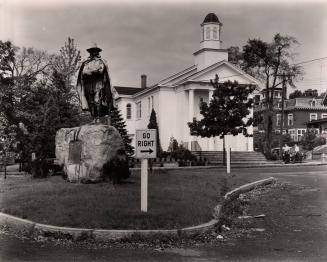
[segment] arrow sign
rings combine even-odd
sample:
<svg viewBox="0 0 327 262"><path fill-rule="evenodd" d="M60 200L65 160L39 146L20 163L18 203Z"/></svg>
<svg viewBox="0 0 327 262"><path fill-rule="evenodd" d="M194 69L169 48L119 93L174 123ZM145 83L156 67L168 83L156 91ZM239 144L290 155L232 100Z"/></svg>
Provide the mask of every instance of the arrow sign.
<svg viewBox="0 0 327 262"><path fill-rule="evenodd" d="M150 153L155 152L150 148L147 150L140 150L141 153L147 153L152 154Z"/></svg>
<svg viewBox="0 0 327 262"><path fill-rule="evenodd" d="M136 130L136 145L135 149L136 153L136 157L141 159L148 158L155 158L157 150L156 145L157 141L156 134L156 130L154 129L145 129L143 130Z"/></svg>

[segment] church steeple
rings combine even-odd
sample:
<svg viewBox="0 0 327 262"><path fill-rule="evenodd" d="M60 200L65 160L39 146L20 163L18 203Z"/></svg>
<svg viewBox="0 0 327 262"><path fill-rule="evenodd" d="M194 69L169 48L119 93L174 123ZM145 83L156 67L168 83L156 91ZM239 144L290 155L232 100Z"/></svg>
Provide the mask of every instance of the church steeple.
<svg viewBox="0 0 327 262"><path fill-rule="evenodd" d="M223 24L219 20L215 13L208 13L205 18L201 25L201 35L200 50L194 53L195 61L198 71L199 71L213 64L224 60L228 60L228 54L227 50L221 48L222 41L221 40L221 29Z"/></svg>
<svg viewBox="0 0 327 262"><path fill-rule="evenodd" d="M201 25L201 41L200 48L213 48L220 49L221 43L220 36L222 24L214 13L209 13L205 18L202 24Z"/></svg>

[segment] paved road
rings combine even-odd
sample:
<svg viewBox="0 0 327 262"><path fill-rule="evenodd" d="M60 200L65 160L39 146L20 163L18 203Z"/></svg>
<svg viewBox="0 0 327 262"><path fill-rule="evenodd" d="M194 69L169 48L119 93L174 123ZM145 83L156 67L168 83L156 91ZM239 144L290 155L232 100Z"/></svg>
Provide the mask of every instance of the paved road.
<svg viewBox="0 0 327 262"><path fill-rule="evenodd" d="M257 226L264 226L271 234L268 238L263 234L245 236L216 245L194 246L185 249L175 248L158 251L149 248L141 249L111 248L89 249L77 246L71 247L54 246L53 244L25 241L16 238L5 234L0 234L0 261L327 261L327 166L307 167L291 167L285 168L262 168L233 170L240 180L244 177L253 177L253 180L273 176L284 182L306 186L301 190L292 190L281 193L280 198L283 206L279 206L277 200L271 205L257 206L257 211L264 207L269 215L263 224Z"/></svg>

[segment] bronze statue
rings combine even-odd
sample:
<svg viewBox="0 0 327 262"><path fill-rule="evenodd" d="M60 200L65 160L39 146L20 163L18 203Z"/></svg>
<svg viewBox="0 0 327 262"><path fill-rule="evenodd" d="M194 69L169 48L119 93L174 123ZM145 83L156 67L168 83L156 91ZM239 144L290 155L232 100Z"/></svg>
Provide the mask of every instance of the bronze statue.
<svg viewBox="0 0 327 262"><path fill-rule="evenodd" d="M88 59L82 63L78 74L77 85L77 90L79 95L80 101L81 106L83 111L90 111L91 115L95 120L95 122L100 122L99 118L105 116L110 117L110 111L113 104L113 96L112 96L110 79L107 64L101 59L100 55L101 49L95 45L87 50L90 55Z"/></svg>

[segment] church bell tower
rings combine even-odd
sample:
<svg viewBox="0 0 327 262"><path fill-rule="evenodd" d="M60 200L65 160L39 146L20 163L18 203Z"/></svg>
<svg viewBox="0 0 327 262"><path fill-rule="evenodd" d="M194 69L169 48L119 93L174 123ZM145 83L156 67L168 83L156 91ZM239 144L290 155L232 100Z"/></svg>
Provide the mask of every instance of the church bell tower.
<svg viewBox="0 0 327 262"><path fill-rule="evenodd" d="M195 61L198 71L199 71L211 65L224 60L228 60L228 53L226 49L221 48L222 41L221 40L221 29L223 24L219 20L215 13L209 13L205 18L201 26L201 36L200 49L194 53Z"/></svg>

